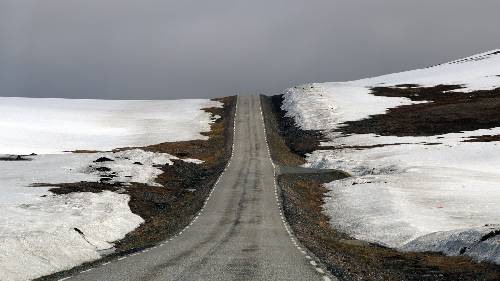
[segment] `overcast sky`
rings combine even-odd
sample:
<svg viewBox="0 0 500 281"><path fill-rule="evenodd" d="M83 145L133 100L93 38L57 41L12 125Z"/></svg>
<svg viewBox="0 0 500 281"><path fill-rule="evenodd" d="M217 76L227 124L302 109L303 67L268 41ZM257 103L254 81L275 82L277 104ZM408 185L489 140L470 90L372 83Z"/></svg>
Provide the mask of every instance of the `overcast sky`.
<svg viewBox="0 0 500 281"><path fill-rule="evenodd" d="M136 99L163 99L224 96L239 93L255 93L276 94L288 87L307 82L339 81L356 79L431 65L489 50L500 48L500 0L471 1L467 0L302 0L192 1L142 0L0 0L0 96Z"/></svg>

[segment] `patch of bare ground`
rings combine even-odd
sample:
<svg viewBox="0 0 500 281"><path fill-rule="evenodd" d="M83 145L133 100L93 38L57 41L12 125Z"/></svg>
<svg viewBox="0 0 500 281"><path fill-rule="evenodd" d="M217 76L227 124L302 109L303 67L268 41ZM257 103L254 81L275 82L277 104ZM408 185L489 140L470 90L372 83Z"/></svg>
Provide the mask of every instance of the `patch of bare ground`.
<svg viewBox="0 0 500 281"><path fill-rule="evenodd" d="M332 228L330 224L330 218L323 213L322 208L327 191L323 184L346 176L342 172L331 174L287 174L279 176L278 181L281 191L284 211L285 215L297 238L325 264L329 270L341 280L408 280L423 281L500 280L500 267L489 263L477 263L467 257L450 257L435 253L413 253L403 252L358 240ZM308 138L301 139L298 133L295 142L285 142L285 138L293 138L297 128L285 134L278 129L287 127L279 124L281 113L272 110L271 102L273 98L263 97L261 101L266 121L267 136L273 159L277 162L294 160L298 163L304 163L302 155L294 153L295 148L286 146L296 144L300 147L314 147L315 142ZM278 101L273 108L279 108ZM299 142L310 142L310 143L297 144ZM296 160L301 157L303 162ZM275 97L275 101L281 100Z"/></svg>
<svg viewBox="0 0 500 281"><path fill-rule="evenodd" d="M233 127L236 96L214 99L224 104L223 108L207 108L203 110L222 117L211 124L211 131L205 134L209 140L197 140L157 144L141 148L148 151L167 153L183 158L193 158L203 160L203 164L196 164L173 159L174 164L161 167L163 172L156 180L161 186L151 186L135 183L129 186L124 186L120 184L110 184L103 182L85 182L55 185L50 191L56 194L65 194L75 192L100 192L107 190L130 195L129 205L132 212L142 217L146 221L135 230L127 234L125 238L115 243L116 252L100 261L88 263L74 268L69 271L53 274L36 280L56 280L61 277L91 266L96 263L102 262L115 256L137 251L156 244L175 234L189 224L201 208L210 191L230 158L233 138Z"/></svg>
<svg viewBox="0 0 500 281"><path fill-rule="evenodd" d="M32 159L25 157L27 156L17 155L9 155L5 156L0 156L0 161L29 161Z"/></svg>
<svg viewBox="0 0 500 281"><path fill-rule="evenodd" d="M416 85L397 85L400 87L378 87L372 89L372 94L377 96L398 97L405 97L415 101L428 101L427 103L407 105L389 109L385 114L373 115L363 120L346 122L338 130L346 134L366 134L370 133L387 136L428 136L500 127L500 88L489 91L479 91L464 93L455 91L461 86L453 85L441 85L433 87L420 87Z"/></svg>
<svg viewBox="0 0 500 281"><path fill-rule="evenodd" d="M469 139L462 141L465 142L495 142L500 141L500 135L483 135L481 136L475 136L469 137Z"/></svg>

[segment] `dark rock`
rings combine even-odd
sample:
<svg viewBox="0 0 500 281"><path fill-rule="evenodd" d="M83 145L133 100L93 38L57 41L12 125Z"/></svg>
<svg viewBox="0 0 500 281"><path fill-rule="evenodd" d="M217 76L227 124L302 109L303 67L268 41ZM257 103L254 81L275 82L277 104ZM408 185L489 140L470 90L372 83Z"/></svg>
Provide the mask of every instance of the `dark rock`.
<svg viewBox="0 0 500 281"><path fill-rule="evenodd" d="M466 252L467 248L468 247L464 247L462 248L461 248L459 252L460 254L461 255L462 255Z"/></svg>
<svg viewBox="0 0 500 281"><path fill-rule="evenodd" d="M75 227L74 230L78 233L83 236L84 235L82 231L79 229Z"/></svg>
<svg viewBox="0 0 500 281"><path fill-rule="evenodd" d="M481 241L485 241L496 236L500 235L500 230L495 230L493 231L492 231L485 235L481 238Z"/></svg>
<svg viewBox="0 0 500 281"><path fill-rule="evenodd" d="M97 167L96 170L100 172L107 172L111 171L111 169L107 167Z"/></svg>
<svg viewBox="0 0 500 281"><path fill-rule="evenodd" d="M110 162L115 161L111 159L106 157L101 157L96 160L94 162L98 163L101 162Z"/></svg>

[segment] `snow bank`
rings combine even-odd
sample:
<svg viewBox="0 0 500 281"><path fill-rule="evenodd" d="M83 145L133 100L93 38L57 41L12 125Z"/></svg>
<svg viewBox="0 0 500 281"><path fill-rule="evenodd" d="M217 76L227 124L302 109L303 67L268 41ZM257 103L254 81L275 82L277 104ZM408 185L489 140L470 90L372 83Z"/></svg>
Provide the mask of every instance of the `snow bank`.
<svg viewBox="0 0 500 281"><path fill-rule="evenodd" d="M142 218L130 212L128 204L129 196L106 191L98 194L90 193L74 193L66 195L50 195L46 198L35 200L31 203L17 206L1 206L2 221L0 219L0 279L12 281L21 280L28 280L57 271L64 270L88 261L94 260L100 257L99 251L113 247L111 242L122 238L129 232L136 228L143 222Z"/></svg>
<svg viewBox="0 0 500 281"><path fill-rule="evenodd" d="M121 147L137 147L166 142L182 141L208 138L199 133L209 131L212 115L200 109L211 107L222 107L221 103L203 99L155 101L132 101L90 100L11 98L0 97L0 153L7 154L25 154L36 153L40 154L59 153L64 151L87 150L105 151Z"/></svg>
<svg viewBox="0 0 500 281"><path fill-rule="evenodd" d="M307 158L310 166L340 169L351 173L353 177L327 184L329 191L324 209L332 218L331 223L336 227L358 238L394 247L401 247L412 240L433 232L458 229L498 223L500 209L496 208L500 202L500 189L497 185L500 181L500 161L499 146L495 143L462 143L459 138L447 140L445 144L427 146L420 143L380 147L360 150L348 149L333 151L316 151ZM496 129L492 132L500 133L500 129ZM350 140L356 140L354 135Z"/></svg>
<svg viewBox="0 0 500 281"><path fill-rule="evenodd" d="M461 60L428 68L355 81L338 83L309 84L285 91L283 107L289 117L293 117L298 126L307 130L322 130L330 141L322 144L326 146L347 147L340 150L325 150L315 151L307 156L307 167L340 169L351 173L353 177L326 184L329 191L323 210L331 217L331 224L354 237L405 250L433 250L458 255L463 247L469 247L462 252L479 260L499 262L499 240L495 238L477 242L477 238L485 232L484 225L496 225L500 216L500 211L497 207L500 203L500 150L497 142L483 143L461 142L472 136L500 134L500 128L426 137L409 137L377 136L372 134L342 135L334 130L342 126L342 122L362 120L374 114L383 114L388 108L416 103L406 98L382 97L370 95L370 89L379 86L395 86L403 84L417 84L423 86L433 86L444 84L464 86L459 91L491 90L500 86L500 51L492 51ZM379 144L386 146L363 149L348 148L354 146L370 146Z"/></svg>

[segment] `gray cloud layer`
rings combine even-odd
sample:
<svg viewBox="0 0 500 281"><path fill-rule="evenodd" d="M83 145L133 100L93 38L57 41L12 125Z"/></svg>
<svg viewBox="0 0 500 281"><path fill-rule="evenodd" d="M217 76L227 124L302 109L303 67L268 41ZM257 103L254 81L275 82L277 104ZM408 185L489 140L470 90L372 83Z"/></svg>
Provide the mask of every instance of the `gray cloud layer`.
<svg viewBox="0 0 500 281"><path fill-rule="evenodd" d="M227 0L223 1L111 0L0 0L0 96L136 99L154 99L210 97L252 92L271 94L281 92L284 88L305 82L334 81L349 80L426 66L500 47L499 25L500 0L469 1L465 0L363 0L257 0L249 1Z"/></svg>

